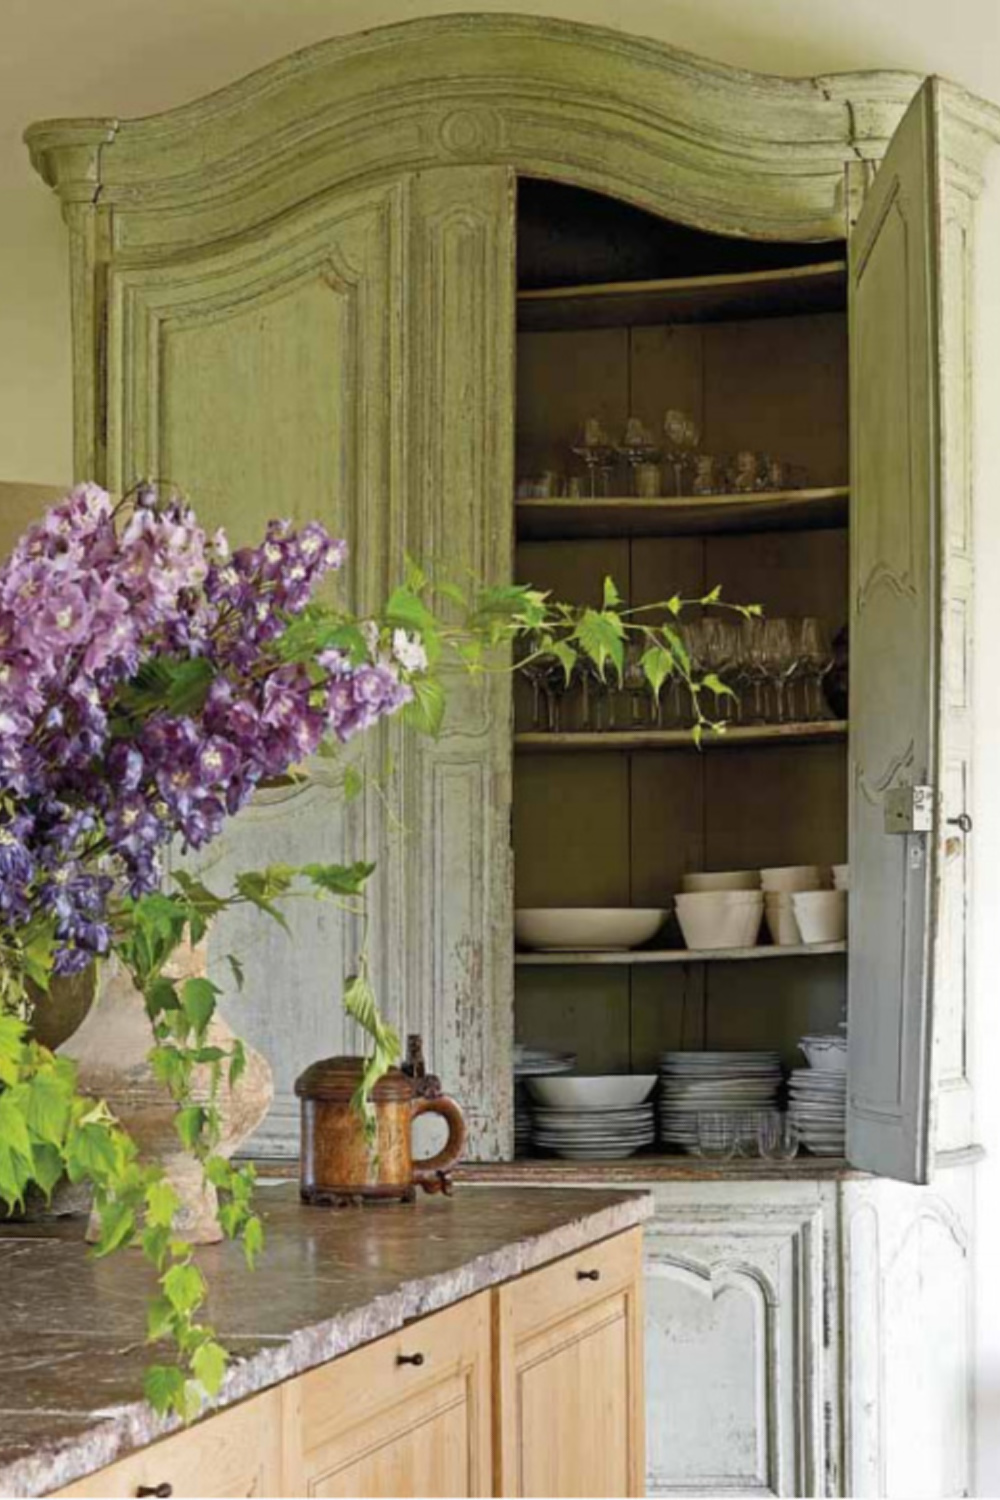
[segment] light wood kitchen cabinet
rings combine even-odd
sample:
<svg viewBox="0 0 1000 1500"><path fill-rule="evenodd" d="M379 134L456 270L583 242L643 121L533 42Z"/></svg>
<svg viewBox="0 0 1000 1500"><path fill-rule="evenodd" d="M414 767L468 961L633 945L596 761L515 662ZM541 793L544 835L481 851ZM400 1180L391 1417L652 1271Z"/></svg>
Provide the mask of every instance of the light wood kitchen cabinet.
<svg viewBox="0 0 1000 1500"><path fill-rule="evenodd" d="M491 1293L483 1293L293 1380L283 1390L285 1402L285 1494L302 1496L443 1497L487 1495L491 1485Z"/></svg>
<svg viewBox="0 0 1000 1500"><path fill-rule="evenodd" d="M642 1233L636 1228L425 1317L165 1439L59 1492L74 1497L192 1496L359 1497L615 1496L643 1494Z"/></svg>
<svg viewBox="0 0 1000 1500"><path fill-rule="evenodd" d="M644 1492L644 1429L642 1361L641 1234L632 1232L531 1274L496 1292L497 1427L496 1494L507 1496L637 1495Z"/></svg>
<svg viewBox="0 0 1000 1500"><path fill-rule="evenodd" d="M204 1424L168 1437L60 1491L59 1496L115 1500L142 1495L171 1495L177 1500L193 1497L271 1497L284 1493L282 1469L282 1392L275 1388L209 1418Z"/></svg>

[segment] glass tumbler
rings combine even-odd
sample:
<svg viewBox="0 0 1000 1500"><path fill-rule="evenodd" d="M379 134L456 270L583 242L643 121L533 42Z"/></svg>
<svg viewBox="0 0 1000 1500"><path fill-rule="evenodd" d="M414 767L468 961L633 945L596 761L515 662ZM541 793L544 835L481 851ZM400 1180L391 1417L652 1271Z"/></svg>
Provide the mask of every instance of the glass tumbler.
<svg viewBox="0 0 1000 1500"><path fill-rule="evenodd" d="M696 1154L706 1160L723 1161L731 1159L736 1151L737 1137L737 1120L734 1114L725 1112L700 1112L697 1116L697 1133Z"/></svg>

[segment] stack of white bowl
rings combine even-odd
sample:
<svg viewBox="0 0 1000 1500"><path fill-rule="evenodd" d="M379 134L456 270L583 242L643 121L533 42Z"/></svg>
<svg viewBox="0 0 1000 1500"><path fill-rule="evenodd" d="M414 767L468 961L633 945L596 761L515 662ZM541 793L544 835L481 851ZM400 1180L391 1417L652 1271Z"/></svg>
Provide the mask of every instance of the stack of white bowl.
<svg viewBox="0 0 1000 1500"><path fill-rule="evenodd" d="M803 1143L814 1155L844 1156L846 1144L846 1092L847 1042L843 1035L816 1035L803 1037L799 1044L810 1066L792 1071L789 1086L789 1113Z"/></svg>
<svg viewBox="0 0 1000 1500"><path fill-rule="evenodd" d="M833 878L844 883L829 890L831 875L830 867L814 865L763 868L760 873L768 928L773 942L776 946L791 946L842 941L846 936L847 912L847 866L834 867Z"/></svg>
<svg viewBox="0 0 1000 1500"><path fill-rule="evenodd" d="M576 1054L516 1044L514 1050L514 1061L515 1155L520 1156L527 1154L531 1144L532 1118L530 1098L526 1083L527 1078L559 1075L571 1072L577 1061Z"/></svg>
<svg viewBox="0 0 1000 1500"><path fill-rule="evenodd" d="M676 896L676 912L686 947L695 950L745 948L756 946L764 910L764 898L760 888L759 871L724 871L685 874L682 883L682 892Z"/></svg>
<svg viewBox="0 0 1000 1500"><path fill-rule="evenodd" d="M649 1097L656 1082L655 1075L533 1077L526 1082L532 1098L532 1145L537 1149L570 1160L613 1160L633 1155L638 1150L656 1142L654 1105Z"/></svg>
<svg viewBox="0 0 1000 1500"><path fill-rule="evenodd" d="M741 1116L749 1112L774 1109L783 1074L778 1053L771 1051L668 1051L661 1055L659 1098L660 1138L664 1144L692 1151L698 1146L698 1114L730 1114Z"/></svg>

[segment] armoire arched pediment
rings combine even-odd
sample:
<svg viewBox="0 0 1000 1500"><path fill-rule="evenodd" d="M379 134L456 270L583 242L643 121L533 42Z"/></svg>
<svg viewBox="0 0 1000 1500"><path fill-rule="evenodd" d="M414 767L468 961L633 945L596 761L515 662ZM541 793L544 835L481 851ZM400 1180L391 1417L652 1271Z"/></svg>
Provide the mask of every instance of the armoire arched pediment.
<svg viewBox="0 0 1000 1500"><path fill-rule="evenodd" d="M522 173L574 182L708 231L797 240L836 238L843 234L845 162L877 160L920 80L913 74L891 71L790 80L732 69L648 40L593 26L525 16L469 14L409 22L314 45L195 102L144 119L40 122L25 134L37 169L69 205L101 202L116 210L115 250L141 257L198 234L203 243L251 229L275 214L358 177L451 164L507 164Z"/></svg>

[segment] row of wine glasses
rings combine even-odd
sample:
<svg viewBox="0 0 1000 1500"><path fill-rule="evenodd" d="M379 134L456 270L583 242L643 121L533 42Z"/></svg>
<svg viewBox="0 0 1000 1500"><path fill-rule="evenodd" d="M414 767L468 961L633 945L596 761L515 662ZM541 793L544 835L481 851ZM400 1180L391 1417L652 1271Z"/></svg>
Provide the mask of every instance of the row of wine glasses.
<svg viewBox="0 0 1000 1500"><path fill-rule="evenodd" d="M832 633L826 622L816 617L730 618L707 614L675 628L689 656L694 679L712 679L704 711L720 722L735 724L806 722L830 718L822 686L835 661ZM553 655L526 648L523 672L532 688L532 728L554 732L569 728L604 731L690 726L695 716L686 683L679 676L671 677L654 695L641 662L647 642L640 636L627 641L621 682L609 666L602 677L593 662L580 658L569 674Z"/></svg>
<svg viewBox="0 0 1000 1500"><path fill-rule="evenodd" d="M587 417L571 452L584 461L586 481L579 476L564 477L552 470L518 479L517 498L548 498L563 495L569 498L606 497L619 487L614 482L617 469L624 463L628 476L627 491L639 498L655 498L662 495L666 466L673 496L722 494L799 488L807 484L807 471L774 455L747 449L727 459L699 451L700 429L692 414L671 408L664 415L661 440L636 416L629 417L620 438L613 440L598 417Z"/></svg>

